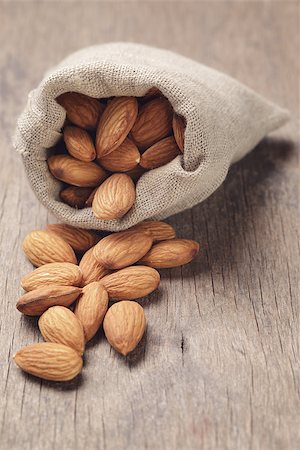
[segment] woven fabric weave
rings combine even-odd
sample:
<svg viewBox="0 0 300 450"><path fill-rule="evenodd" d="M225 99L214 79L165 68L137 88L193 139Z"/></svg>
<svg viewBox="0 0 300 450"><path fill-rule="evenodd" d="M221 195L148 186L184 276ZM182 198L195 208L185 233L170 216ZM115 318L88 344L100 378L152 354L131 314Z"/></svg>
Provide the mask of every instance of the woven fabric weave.
<svg viewBox="0 0 300 450"><path fill-rule="evenodd" d="M163 219L193 206L204 200L218 188L225 178L231 164L244 156L269 132L284 124L289 116L288 112L265 99L229 76L172 52L132 43L112 43L85 48L71 55L47 73L38 87L29 94L27 106L18 121L14 139L14 146L21 154L30 183L39 200L61 221L78 227L116 231L123 230L145 219ZM76 210L58 200L61 183L52 177L47 166L47 149L53 146L61 137L61 131L65 118L65 111L55 100L61 93L72 91L79 92L96 98L115 96L143 96L151 87L156 87L168 98L176 112L187 119L184 154L165 166L145 173L138 182L136 189L137 197L133 207L121 220L105 221L96 219L90 208Z"/></svg>

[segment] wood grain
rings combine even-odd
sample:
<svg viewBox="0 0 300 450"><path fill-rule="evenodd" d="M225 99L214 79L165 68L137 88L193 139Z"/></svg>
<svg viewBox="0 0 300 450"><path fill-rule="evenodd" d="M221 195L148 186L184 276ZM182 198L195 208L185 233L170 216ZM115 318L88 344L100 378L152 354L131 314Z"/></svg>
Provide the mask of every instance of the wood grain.
<svg viewBox="0 0 300 450"><path fill-rule="evenodd" d="M0 292L1 346L0 414L1 430L0 446L2 450L53 449L155 449L159 450L188 449L299 449L299 310L298 161L299 139L297 119L299 115L299 10L297 1L251 2L82 2L1 2L0 104L1 124L0 254L1 260ZM198 240L202 246L199 258L189 266L162 272L162 287L143 302L149 325L147 334L136 351L125 359L115 353L101 335L94 339L86 353L83 375L69 384L44 382L23 374L14 365L11 358L15 351L26 344L41 340L35 320L21 317L14 306L20 292L19 279L32 268L21 252L20 244L26 233L53 220L34 197L25 178L20 159L12 150L11 139L16 118L24 106L28 92L36 86L45 71L71 52L84 46L113 40L137 41L172 49L230 74L291 111L293 119L285 127L263 142L247 157L232 168L224 184L214 195L202 204L169 220L177 229L178 235Z"/></svg>

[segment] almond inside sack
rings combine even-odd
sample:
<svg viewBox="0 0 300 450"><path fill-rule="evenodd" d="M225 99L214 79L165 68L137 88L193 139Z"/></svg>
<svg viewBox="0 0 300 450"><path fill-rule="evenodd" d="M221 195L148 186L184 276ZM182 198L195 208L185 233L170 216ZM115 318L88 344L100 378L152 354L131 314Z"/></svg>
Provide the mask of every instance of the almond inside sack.
<svg viewBox="0 0 300 450"><path fill-rule="evenodd" d="M288 112L280 108L233 79L222 73L174 53L137 44L113 43L87 48L73 54L47 73L40 85L30 94L27 106L19 119L14 138L14 146L21 154L30 183L38 198L60 221L83 228L117 231L126 229L146 219L162 219L191 207L204 200L218 188L225 178L231 164L246 155L268 133L284 124L289 116ZM133 206L123 218L116 220L98 220L90 208L79 210L62 203L59 195L63 185L49 173L47 162L47 150L61 138L61 131L67 112L57 103L56 98L66 92L78 92L96 98L105 98L115 96L143 96L153 87L157 87L170 102L176 112L186 119L184 152L164 166L144 173L136 185L136 198Z"/></svg>

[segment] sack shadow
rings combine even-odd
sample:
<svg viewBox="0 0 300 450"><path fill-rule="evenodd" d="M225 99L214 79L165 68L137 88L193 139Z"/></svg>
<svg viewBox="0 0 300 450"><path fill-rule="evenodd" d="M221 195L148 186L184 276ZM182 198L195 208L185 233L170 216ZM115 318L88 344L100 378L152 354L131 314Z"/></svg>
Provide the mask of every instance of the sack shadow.
<svg viewBox="0 0 300 450"><path fill-rule="evenodd" d="M242 265L247 263L244 257L248 241L256 238L255 233L269 234L268 230L262 230L263 221L258 221L260 215L279 198L279 190L286 180L285 165L297 153L296 144L288 140L271 138L270 137L262 140L250 154L232 166L223 184L205 201L191 209L170 218L168 222L174 226L179 237L194 239L200 243L200 251L198 257L191 263L183 268L172 269L172 278L193 276L199 273L212 272L211 267L225 267L234 262Z"/></svg>

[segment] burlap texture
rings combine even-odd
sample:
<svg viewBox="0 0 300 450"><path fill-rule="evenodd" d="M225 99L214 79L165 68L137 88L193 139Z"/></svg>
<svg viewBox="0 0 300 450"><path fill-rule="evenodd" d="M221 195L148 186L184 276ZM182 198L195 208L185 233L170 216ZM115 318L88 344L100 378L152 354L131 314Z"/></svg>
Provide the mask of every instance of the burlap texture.
<svg viewBox="0 0 300 450"><path fill-rule="evenodd" d="M86 48L71 55L47 73L38 87L29 94L28 103L18 122L14 138L14 146L21 154L30 183L39 200L61 221L78 227L117 231L125 229L147 218L163 219L191 207L204 200L216 190L224 180L231 164L244 156L268 133L285 123L289 116L288 112L280 108L225 74L169 51L128 43L112 43ZM90 208L77 210L66 205L59 200L60 183L49 173L46 161L47 149L53 146L61 136L61 128L65 119L65 110L54 100L59 94L70 91L80 92L97 98L123 95L142 96L153 86L157 87L170 101L175 111L187 119L184 155L180 156L165 166L148 172L141 177L137 184L137 195L134 207L120 220L108 221L96 220Z"/></svg>

